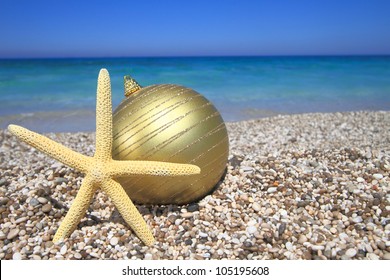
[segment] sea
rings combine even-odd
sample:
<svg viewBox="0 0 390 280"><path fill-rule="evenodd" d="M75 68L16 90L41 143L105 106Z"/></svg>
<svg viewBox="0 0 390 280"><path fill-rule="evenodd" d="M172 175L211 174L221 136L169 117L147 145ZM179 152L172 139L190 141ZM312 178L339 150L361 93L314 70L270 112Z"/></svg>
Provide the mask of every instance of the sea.
<svg viewBox="0 0 390 280"><path fill-rule="evenodd" d="M247 57L154 57L120 58L70 58L48 59L0 59L0 129L5 129L9 123L18 124L39 132L62 132L95 131L95 113L97 77L100 69L105 68L110 72L113 96L113 108L117 106L124 97L123 88L123 75L130 75L143 86L158 84L179 84L193 89L202 94L213 103L221 113L225 121L231 122L268 117L283 114L294 114L316 112L335 112L369 110L390 110L390 56L269 56Z"/></svg>

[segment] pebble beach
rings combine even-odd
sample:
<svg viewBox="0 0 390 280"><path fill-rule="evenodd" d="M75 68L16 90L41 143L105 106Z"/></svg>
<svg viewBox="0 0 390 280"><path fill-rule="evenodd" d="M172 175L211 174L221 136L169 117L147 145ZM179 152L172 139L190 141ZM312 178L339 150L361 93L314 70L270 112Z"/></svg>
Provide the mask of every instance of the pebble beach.
<svg viewBox="0 0 390 280"><path fill-rule="evenodd" d="M52 238L78 191L83 175L24 144L4 130L0 132L0 260L91 259L251 259L261 260L290 259L347 260L351 259L390 260L390 111L361 111L357 112L283 115L255 120L227 123L230 142L230 152L226 174L214 191L200 201L186 205L136 205L158 241L151 247L145 246L132 232L103 192L97 192L86 215L72 235L61 243L53 244ZM94 133L80 133L47 133L48 137L86 155L94 155Z"/></svg>

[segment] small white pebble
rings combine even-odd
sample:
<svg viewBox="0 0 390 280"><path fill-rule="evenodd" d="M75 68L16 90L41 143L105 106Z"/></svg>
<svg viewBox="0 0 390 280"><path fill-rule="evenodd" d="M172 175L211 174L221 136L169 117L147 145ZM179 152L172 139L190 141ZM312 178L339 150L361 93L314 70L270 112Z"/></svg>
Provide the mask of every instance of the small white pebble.
<svg viewBox="0 0 390 280"><path fill-rule="evenodd" d="M246 229L249 234L255 234L253 233L257 232L257 228L254 226L248 226L250 227L246 227L248 228Z"/></svg>
<svg viewBox="0 0 390 280"><path fill-rule="evenodd" d="M293 246L291 242L286 242L285 247L286 245L286 249L289 251L292 251L293 250Z"/></svg>
<svg viewBox="0 0 390 280"><path fill-rule="evenodd" d="M95 252L91 252L89 255L95 258L99 258L99 255Z"/></svg>
<svg viewBox="0 0 390 280"><path fill-rule="evenodd" d="M287 216L288 212L284 209L280 210L279 212L281 216Z"/></svg>
<svg viewBox="0 0 390 280"><path fill-rule="evenodd" d="M324 246L322 245L314 245L310 247L313 249L311 250L319 251L320 250L324 250Z"/></svg>
<svg viewBox="0 0 390 280"><path fill-rule="evenodd" d="M357 177L356 181L360 183L361 183L365 182L364 178L360 177Z"/></svg>
<svg viewBox="0 0 390 280"><path fill-rule="evenodd" d="M259 203L255 202L252 204L252 206L253 210L257 211L257 212L261 210L261 207Z"/></svg>
<svg viewBox="0 0 390 280"><path fill-rule="evenodd" d="M275 193L277 191L277 187L271 187L267 189L267 192L270 193Z"/></svg>
<svg viewBox="0 0 390 280"><path fill-rule="evenodd" d="M355 223L359 223L363 222L363 220L361 216L358 216L354 218L351 220Z"/></svg>
<svg viewBox="0 0 390 280"><path fill-rule="evenodd" d="M373 249L370 244L366 243L365 246L365 248L368 253L372 253L373 251Z"/></svg>
<svg viewBox="0 0 390 280"><path fill-rule="evenodd" d="M378 173L372 175L374 179L375 178L376 180L380 180L383 179L383 175Z"/></svg>
<svg viewBox="0 0 390 280"><path fill-rule="evenodd" d="M21 260L22 258L21 254L18 252L17 252L13 254L13 260Z"/></svg>
<svg viewBox="0 0 390 280"><path fill-rule="evenodd" d="M79 253L77 251L74 255L75 258L77 259L81 259L82 257L83 256Z"/></svg>
<svg viewBox="0 0 390 280"><path fill-rule="evenodd" d="M118 239L117 237L114 237L110 239L110 244L113 246L117 245L119 240Z"/></svg>
<svg viewBox="0 0 390 280"><path fill-rule="evenodd" d="M368 253L367 255L367 259L372 260L379 260L379 256L375 255L377 254L372 253Z"/></svg>
<svg viewBox="0 0 390 280"><path fill-rule="evenodd" d="M239 239L235 238L233 238L232 241L232 243L237 244L241 243L240 242Z"/></svg>
<svg viewBox="0 0 390 280"><path fill-rule="evenodd" d="M345 254L346 255L351 258L355 256L357 254L357 250L353 248L351 248L347 250Z"/></svg>
<svg viewBox="0 0 390 280"><path fill-rule="evenodd" d="M47 199L43 197L39 197L37 200L42 204L45 204L49 201Z"/></svg>
<svg viewBox="0 0 390 280"><path fill-rule="evenodd" d="M63 245L60 250L60 254L63 255L67 252L67 245Z"/></svg>

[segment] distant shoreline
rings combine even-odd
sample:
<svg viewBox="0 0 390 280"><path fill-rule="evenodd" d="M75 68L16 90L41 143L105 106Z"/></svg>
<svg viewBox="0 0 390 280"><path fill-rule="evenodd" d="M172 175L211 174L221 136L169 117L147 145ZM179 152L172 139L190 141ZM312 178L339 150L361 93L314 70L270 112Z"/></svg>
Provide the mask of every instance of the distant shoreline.
<svg viewBox="0 0 390 280"><path fill-rule="evenodd" d="M40 133L58 133L95 132L95 111L91 110L76 110L72 111L64 111L38 112L0 116L0 130L5 130L9 124L14 124L19 125ZM300 115L304 116L312 114L332 115L338 113L359 113L382 112L389 112L390 110L364 110L335 112L312 112L296 113L280 112L269 110L253 109L242 110L242 116L246 119L229 120L225 120L226 123L245 123L249 121L255 121L260 119L269 118L280 116L285 116Z"/></svg>
<svg viewBox="0 0 390 280"><path fill-rule="evenodd" d="M9 124L13 124L20 125L34 131L42 133L57 132L91 132L95 130L95 111L91 110L75 110L73 111L55 111L26 113L11 115L0 116L0 129L6 129Z"/></svg>

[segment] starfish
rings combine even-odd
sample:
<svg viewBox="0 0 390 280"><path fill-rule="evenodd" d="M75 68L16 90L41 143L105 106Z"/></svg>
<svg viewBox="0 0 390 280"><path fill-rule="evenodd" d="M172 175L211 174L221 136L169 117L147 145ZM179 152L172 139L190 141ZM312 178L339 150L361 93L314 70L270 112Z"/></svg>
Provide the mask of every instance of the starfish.
<svg viewBox="0 0 390 280"><path fill-rule="evenodd" d="M111 198L114 204L126 222L144 243L149 246L154 243L154 238L145 221L125 191L115 178L125 176L186 176L200 173L200 168L194 165L151 161L120 161L112 159L112 113L111 86L109 74L106 69L101 69L98 77L96 115L96 149L93 157L86 156L78 153L46 137L16 125L9 125L9 131L23 141L44 153L71 167L75 168L86 175L74 200L69 210L53 238L53 242L60 242L70 235L86 212L96 190L100 188Z"/></svg>

